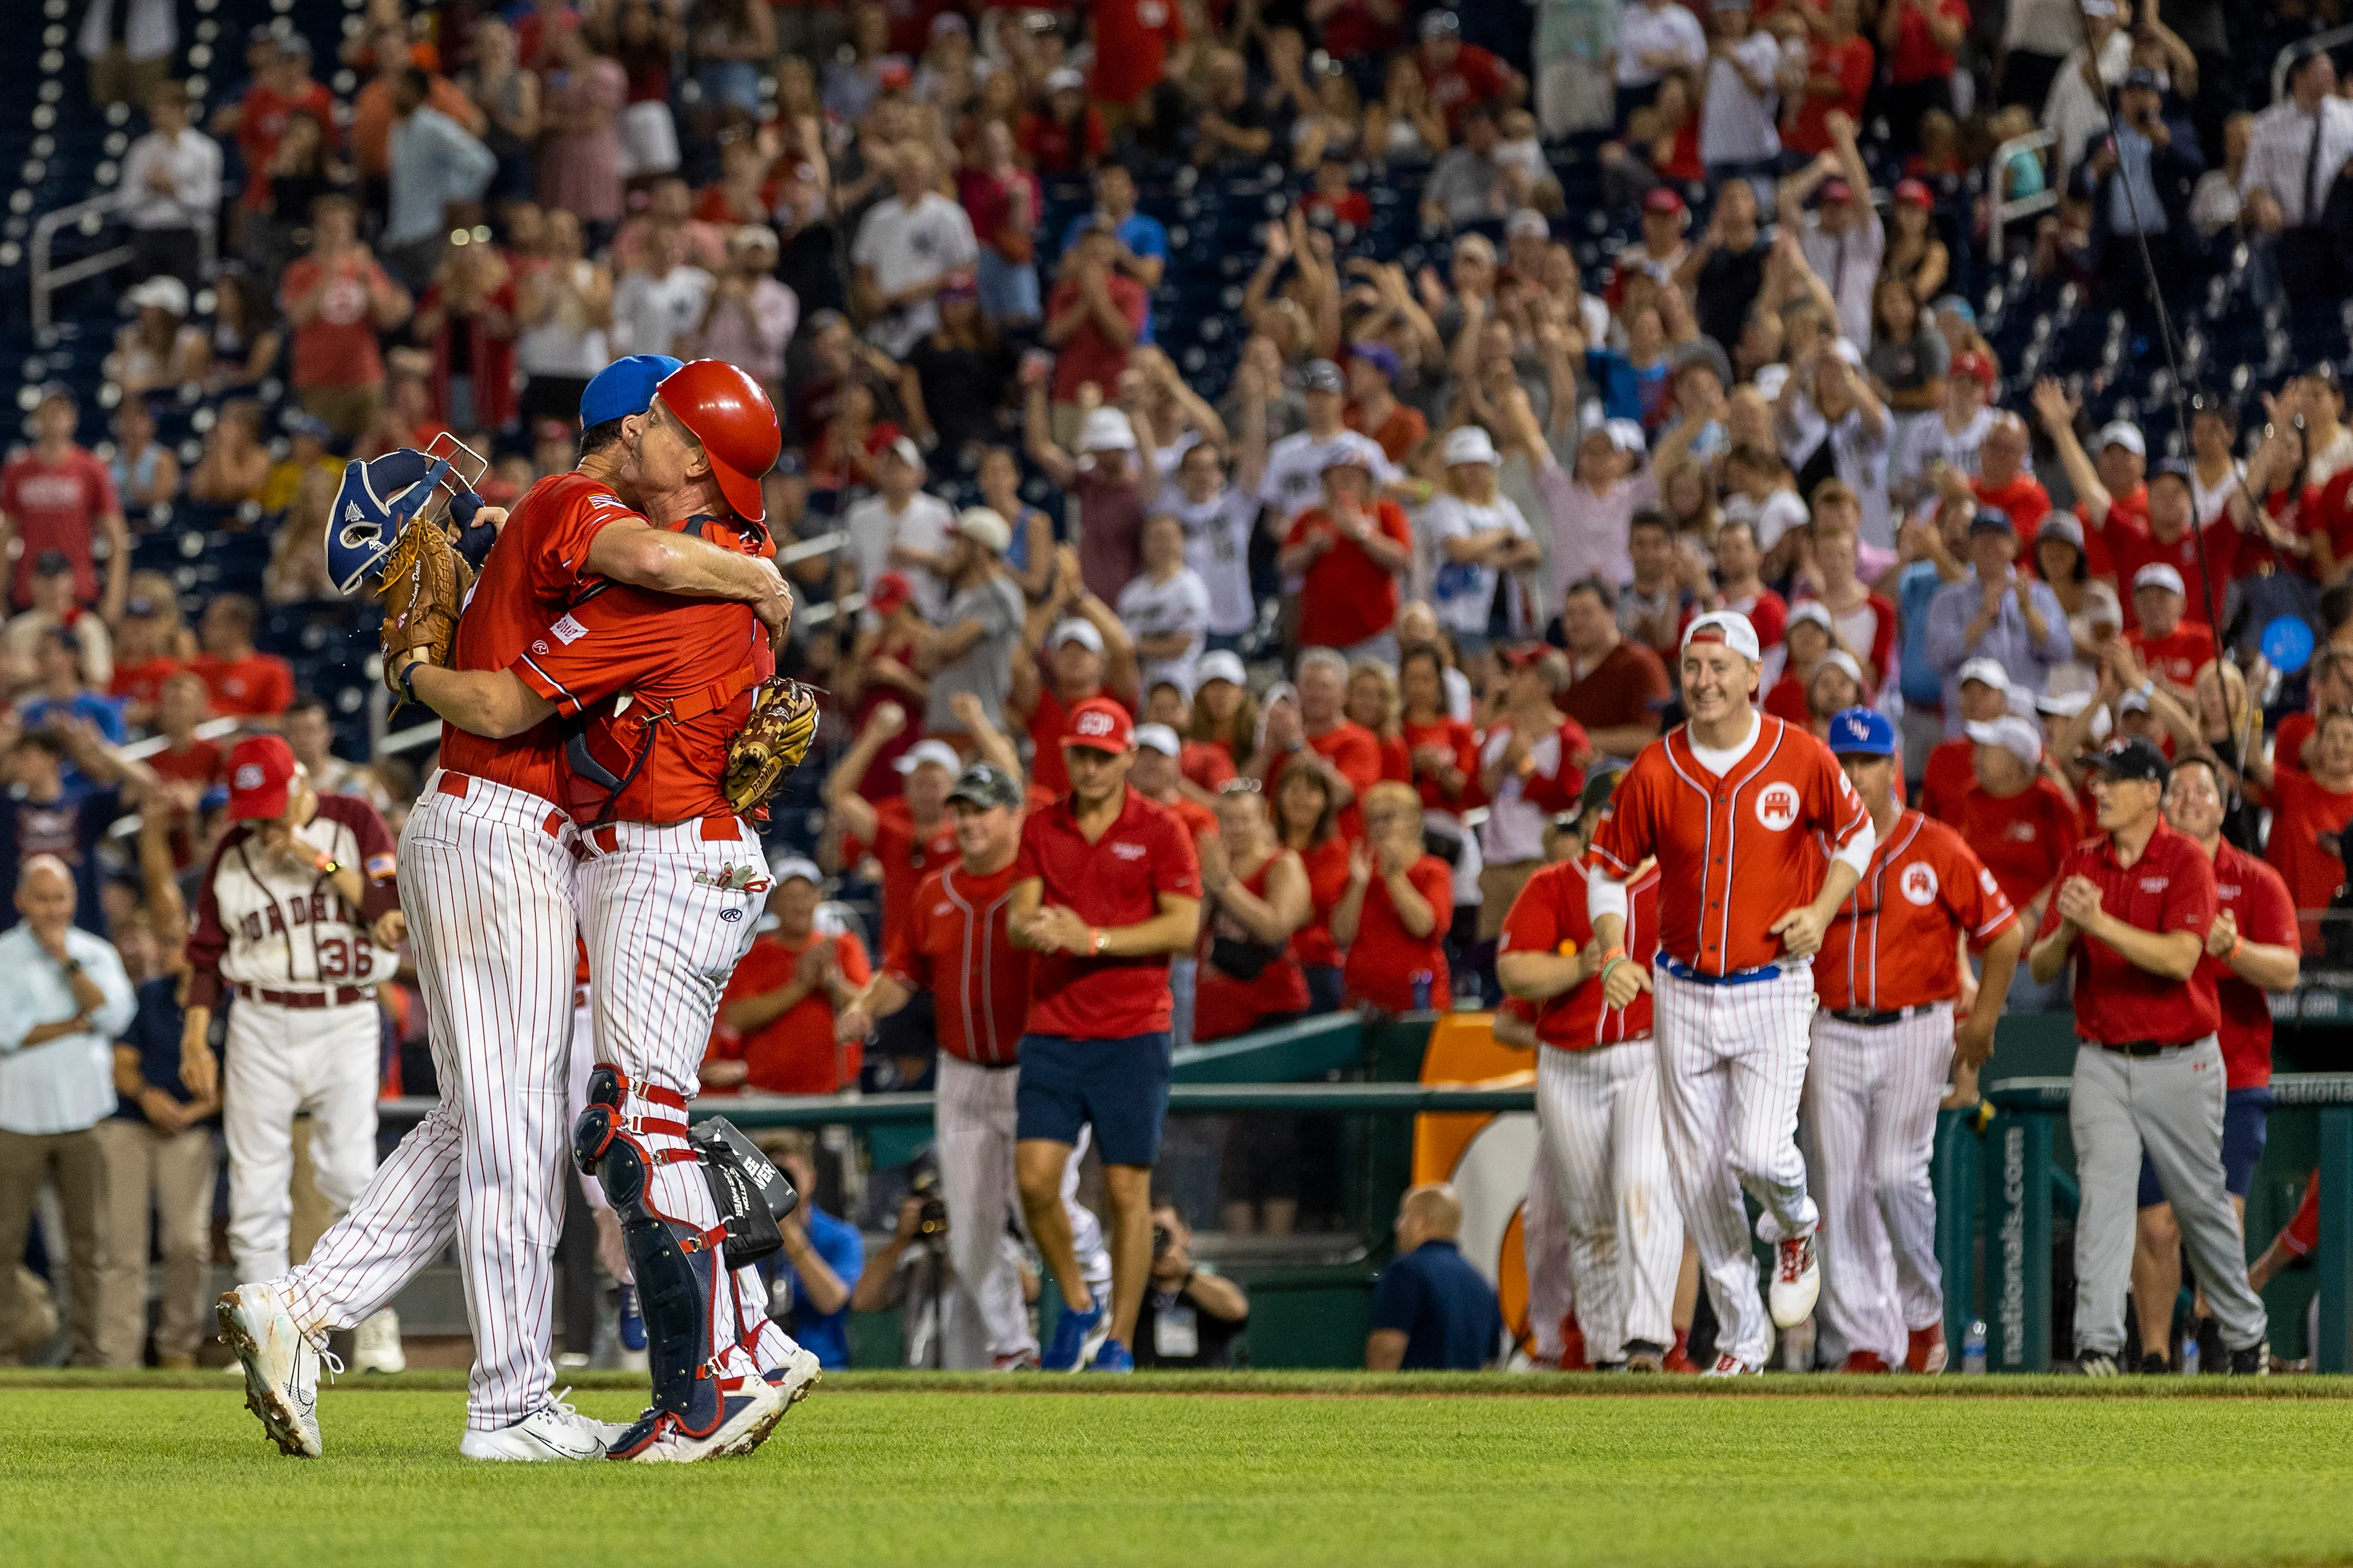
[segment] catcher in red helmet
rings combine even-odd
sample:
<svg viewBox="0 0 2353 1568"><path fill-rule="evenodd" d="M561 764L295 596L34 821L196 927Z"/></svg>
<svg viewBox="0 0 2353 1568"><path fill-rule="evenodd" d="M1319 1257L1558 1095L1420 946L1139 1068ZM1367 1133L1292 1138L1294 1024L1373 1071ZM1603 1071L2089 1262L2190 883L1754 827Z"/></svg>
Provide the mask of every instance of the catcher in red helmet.
<svg viewBox="0 0 2353 1568"><path fill-rule="evenodd" d="M599 1176L617 1214L644 1306L654 1405L607 1449L611 1458L676 1461L748 1451L818 1379L818 1362L766 1316L766 1290L751 1264L778 1245L773 1213L722 1207L715 1189L757 1193L758 1183L722 1184L689 1158L684 1113L727 979L750 944L770 878L751 815L805 752L816 724L815 697L793 682L776 680L770 643L748 607L595 581L504 669L472 674L408 666L415 694L461 730L495 736L559 715L567 722L565 810L584 830L574 898L592 973L596 1068L573 1145L581 1170ZM767 550L760 482L781 447L776 415L756 382L733 365L702 360L670 373L625 433L624 479L656 517L682 517L677 528L748 555Z"/></svg>

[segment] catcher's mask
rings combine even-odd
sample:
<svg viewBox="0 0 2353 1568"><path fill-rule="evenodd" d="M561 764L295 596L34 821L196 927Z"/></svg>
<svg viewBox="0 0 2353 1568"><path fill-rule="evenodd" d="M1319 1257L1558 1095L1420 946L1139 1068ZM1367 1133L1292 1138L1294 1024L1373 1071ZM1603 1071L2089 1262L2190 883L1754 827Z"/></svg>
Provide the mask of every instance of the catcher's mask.
<svg viewBox="0 0 2353 1568"><path fill-rule="evenodd" d="M454 510L466 523L480 502L472 489L488 471L488 462L453 437L440 436L423 453L405 447L372 459L349 461L327 524L326 551L330 577L338 593L351 595L375 568L398 534L415 517L436 522Z"/></svg>

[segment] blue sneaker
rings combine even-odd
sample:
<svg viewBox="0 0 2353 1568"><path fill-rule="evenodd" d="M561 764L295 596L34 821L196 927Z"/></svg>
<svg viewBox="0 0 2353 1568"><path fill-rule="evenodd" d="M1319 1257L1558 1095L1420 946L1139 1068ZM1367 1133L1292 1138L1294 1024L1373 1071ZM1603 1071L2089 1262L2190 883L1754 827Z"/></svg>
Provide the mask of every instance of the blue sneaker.
<svg viewBox="0 0 2353 1568"><path fill-rule="evenodd" d="M1126 1346L1115 1340L1107 1340L1091 1361L1089 1370L1099 1373L1131 1373L1135 1370L1133 1355Z"/></svg>
<svg viewBox="0 0 2353 1568"><path fill-rule="evenodd" d="M1058 1319L1052 1341L1040 1359L1041 1371L1071 1373L1082 1370L1108 1336L1108 1313L1103 1304L1099 1302L1090 1310L1079 1313L1065 1304Z"/></svg>
<svg viewBox="0 0 2353 1568"><path fill-rule="evenodd" d="M641 1311L638 1289L633 1283L622 1283L617 1287L618 1296L617 1334L623 1350L634 1352L645 1352L648 1344L647 1332Z"/></svg>

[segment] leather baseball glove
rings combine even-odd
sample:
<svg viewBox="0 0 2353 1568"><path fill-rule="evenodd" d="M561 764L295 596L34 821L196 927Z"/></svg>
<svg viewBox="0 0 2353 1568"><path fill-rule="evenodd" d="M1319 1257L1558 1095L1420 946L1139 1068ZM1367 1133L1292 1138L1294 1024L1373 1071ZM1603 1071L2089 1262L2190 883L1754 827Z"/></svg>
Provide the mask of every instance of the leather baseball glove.
<svg viewBox="0 0 2353 1568"><path fill-rule="evenodd" d="M738 813L750 816L761 810L807 752L814 739L819 714L817 693L799 682L779 677L764 681L754 691L753 710L744 728L730 742L723 786L731 805Z"/></svg>
<svg viewBox="0 0 2353 1568"><path fill-rule="evenodd" d="M380 590L385 605L380 637L384 679L396 697L403 696L396 674L412 654L421 654L429 664L445 668L450 663L458 619L474 575L438 525L414 520L401 531L383 559Z"/></svg>

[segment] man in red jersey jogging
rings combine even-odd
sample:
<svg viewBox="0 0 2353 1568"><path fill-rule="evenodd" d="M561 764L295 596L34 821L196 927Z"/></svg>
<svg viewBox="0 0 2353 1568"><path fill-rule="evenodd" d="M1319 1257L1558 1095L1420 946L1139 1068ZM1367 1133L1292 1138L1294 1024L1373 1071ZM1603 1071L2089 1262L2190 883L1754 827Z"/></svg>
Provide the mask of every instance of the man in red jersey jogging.
<svg viewBox="0 0 2353 1568"><path fill-rule="evenodd" d="M1756 1234L1776 1247L1770 1322L1787 1328L1809 1317L1820 1284L1813 1241L1819 1217L1794 1136L1806 1066L1814 984L1810 964L1839 905L1854 888L1876 842L1869 814L1827 749L1812 735L1755 710L1761 656L1752 625L1736 611L1699 616L1685 631L1680 661L1688 721L1638 754L1594 837L1588 899L1608 1005L1623 1009L1641 990L1652 990L1666 1142L1679 1205L1698 1248L1718 1325L1718 1354L1707 1375L1759 1373L1772 1349L1740 1189L1761 1204ZM1660 874L1657 961L1648 967L1626 952L1627 881L1653 856Z"/></svg>
<svg viewBox="0 0 2353 1568"><path fill-rule="evenodd" d="M1041 1365L1047 1371L1133 1371L1130 1342L1151 1265L1150 1184L1167 1107L1172 1047L1168 957L1193 949L1199 922L1199 876L1190 835L1174 814L1126 786L1134 754L1132 721L1120 703L1098 697L1072 710L1061 747L1072 791L1026 820L1007 924L1015 941L1037 955L1017 1093L1017 1174L1032 1237L1063 1295L1064 1307ZM1062 1202L1063 1172L1082 1128L1092 1128L1113 1211L1113 1290L1107 1302L1082 1279Z"/></svg>

